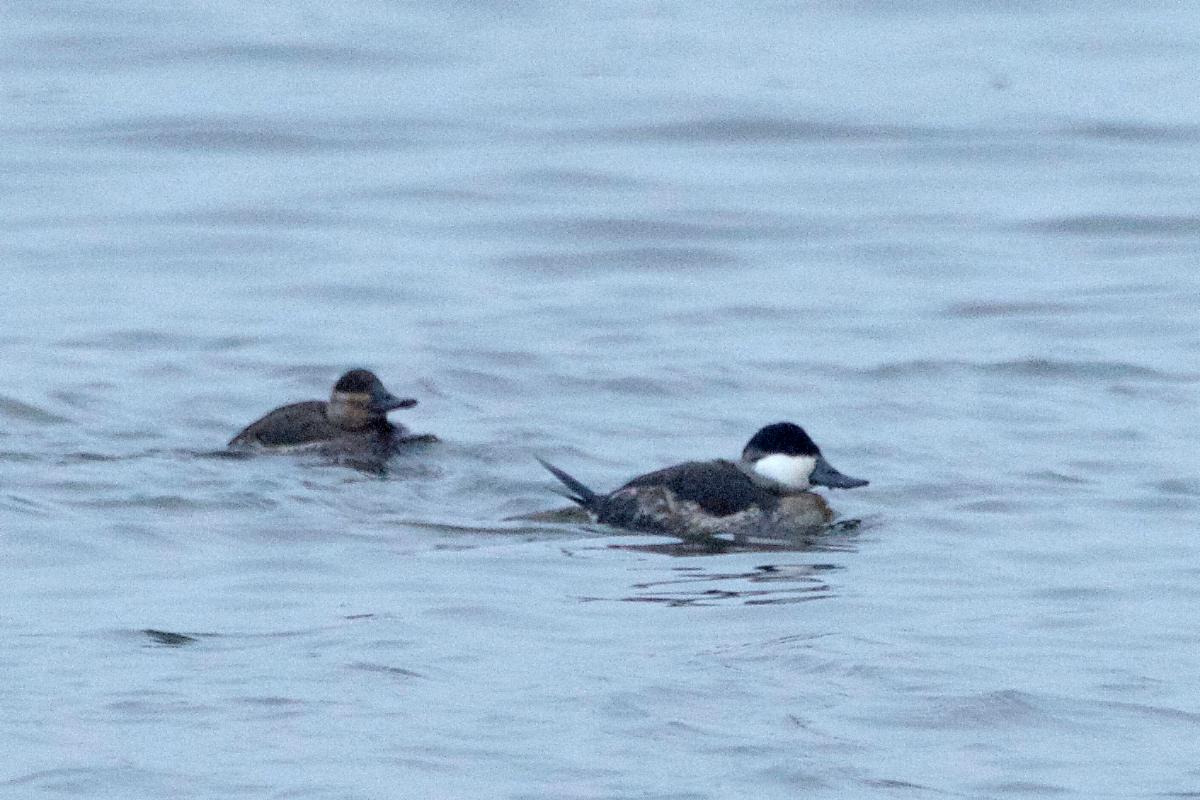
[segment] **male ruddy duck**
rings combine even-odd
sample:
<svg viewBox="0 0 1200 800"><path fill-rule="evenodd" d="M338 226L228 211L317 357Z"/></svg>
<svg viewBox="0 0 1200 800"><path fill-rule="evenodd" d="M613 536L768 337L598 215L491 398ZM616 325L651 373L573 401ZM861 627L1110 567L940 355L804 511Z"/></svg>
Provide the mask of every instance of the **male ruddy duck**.
<svg viewBox="0 0 1200 800"><path fill-rule="evenodd" d="M364 369L353 369L342 375L334 386L329 401L308 401L291 404L273 410L238 433L229 443L229 448L244 449L312 448L336 457L371 462L384 460L400 444L413 441L433 441L435 436L412 436L404 426L388 422L387 415L391 410L415 407L417 399L397 397L389 392L372 372Z"/></svg>
<svg viewBox="0 0 1200 800"><path fill-rule="evenodd" d="M800 426L785 421L761 428L746 445L738 462L719 460L683 463L636 477L609 494L596 493L565 472L539 458L542 464L571 491L559 492L588 511L599 522L628 529L692 538L728 534L736 536L781 535L811 530L831 522L834 514L822 496L809 491L814 484L838 489L865 486L868 481L847 476L835 469L823 456L819 448Z"/></svg>

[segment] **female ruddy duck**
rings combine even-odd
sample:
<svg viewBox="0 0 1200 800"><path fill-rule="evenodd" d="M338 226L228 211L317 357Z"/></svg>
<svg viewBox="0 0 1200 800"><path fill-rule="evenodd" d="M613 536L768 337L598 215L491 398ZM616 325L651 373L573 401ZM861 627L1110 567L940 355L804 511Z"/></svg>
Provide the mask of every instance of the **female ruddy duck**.
<svg viewBox="0 0 1200 800"><path fill-rule="evenodd" d="M691 538L722 534L743 535L780 535L811 530L831 522L833 513L822 496L809 491L814 484L838 489L865 486L868 481L843 475L824 458L819 448L801 427L785 421L761 428L747 443L738 462L723 460L683 463L636 477L609 494L596 493L565 472L539 458L542 464L571 491L559 492L588 511L598 522L629 529Z"/></svg>
<svg viewBox="0 0 1200 800"><path fill-rule="evenodd" d="M404 426L388 422L387 415L391 410L415 407L417 399L397 397L389 392L372 372L364 369L353 369L341 376L333 388L329 401L308 401L291 404L275 409L245 428L229 442L229 447L237 449L316 449L330 456L368 462L384 460L398 444L415 441L434 441L435 436L412 436Z"/></svg>

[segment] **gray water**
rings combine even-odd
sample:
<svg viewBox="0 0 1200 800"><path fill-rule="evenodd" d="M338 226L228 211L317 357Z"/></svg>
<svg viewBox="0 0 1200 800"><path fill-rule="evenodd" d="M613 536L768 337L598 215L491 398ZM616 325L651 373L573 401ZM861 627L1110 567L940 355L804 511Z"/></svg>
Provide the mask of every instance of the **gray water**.
<svg viewBox="0 0 1200 800"><path fill-rule="evenodd" d="M1200 12L1188 4L881 4L21 2L0 10L0 539L0 794L7 797L337 798L1178 797L1200 793L1199 401L1200 397ZM557 505L538 453L601 489L678 460L735 455L756 427L782 418L805 424L835 465L872 486L828 496L851 526L789 547L706 555L597 526L509 521ZM361 364L422 404L393 417L444 442L396 460L383 478L305 457L213 458L239 428L279 403L324 396L341 370Z"/></svg>

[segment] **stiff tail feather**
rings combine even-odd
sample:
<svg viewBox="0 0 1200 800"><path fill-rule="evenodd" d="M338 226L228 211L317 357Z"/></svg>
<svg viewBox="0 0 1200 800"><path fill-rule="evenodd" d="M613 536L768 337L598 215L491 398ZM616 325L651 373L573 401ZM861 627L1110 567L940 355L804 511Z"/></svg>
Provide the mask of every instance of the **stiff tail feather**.
<svg viewBox="0 0 1200 800"><path fill-rule="evenodd" d="M557 488L551 489L584 508L591 510L600 496L572 476L539 457L535 456L541 465L562 482L570 492Z"/></svg>

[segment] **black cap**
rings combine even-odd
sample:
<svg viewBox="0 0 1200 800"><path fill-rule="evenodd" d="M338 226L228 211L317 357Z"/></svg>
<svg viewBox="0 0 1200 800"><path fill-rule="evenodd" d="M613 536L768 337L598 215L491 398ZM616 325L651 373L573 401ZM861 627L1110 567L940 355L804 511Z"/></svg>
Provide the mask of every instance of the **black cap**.
<svg viewBox="0 0 1200 800"><path fill-rule="evenodd" d="M369 393L379 382L374 373L365 369L353 369L342 375L334 386L334 392L353 393Z"/></svg>
<svg viewBox="0 0 1200 800"><path fill-rule="evenodd" d="M744 449L744 453L750 451L759 455L774 454L782 454L792 456L819 456L821 451L801 426L788 422L780 422L763 427L753 436Z"/></svg>

